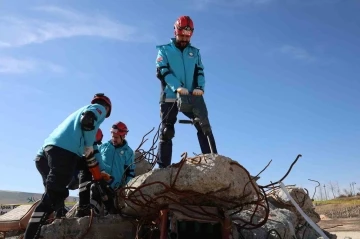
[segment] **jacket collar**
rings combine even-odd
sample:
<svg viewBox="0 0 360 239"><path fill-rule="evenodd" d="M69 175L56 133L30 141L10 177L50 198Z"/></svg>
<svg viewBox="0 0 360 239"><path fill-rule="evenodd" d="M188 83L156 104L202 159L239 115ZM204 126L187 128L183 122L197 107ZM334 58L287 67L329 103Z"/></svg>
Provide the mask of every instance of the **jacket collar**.
<svg viewBox="0 0 360 239"><path fill-rule="evenodd" d="M124 141L123 145L119 146L115 146L113 145L111 140L108 141L110 145L114 147L116 149L123 148L127 146L128 144L128 143L125 138Z"/></svg>

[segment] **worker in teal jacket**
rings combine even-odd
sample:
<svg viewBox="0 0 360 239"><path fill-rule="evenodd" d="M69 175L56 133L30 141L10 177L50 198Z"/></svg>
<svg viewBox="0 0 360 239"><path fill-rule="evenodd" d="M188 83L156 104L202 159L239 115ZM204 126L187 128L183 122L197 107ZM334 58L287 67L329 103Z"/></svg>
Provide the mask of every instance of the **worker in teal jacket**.
<svg viewBox="0 0 360 239"><path fill-rule="evenodd" d="M157 162L160 168L164 168L170 165L172 160L172 140L175 136L175 126L179 109L176 103L178 94L185 96L189 95L194 96L203 96L205 89L205 80L204 67L199 49L190 44L190 40L193 34L194 28L194 24L192 20L189 16L181 16L176 21L174 25L174 33L175 37L171 39L170 43L157 46L156 68L157 76L161 83L160 105L161 125L160 138L158 150L158 158ZM203 154L211 153L208 140L203 131L199 123L194 124L197 131L198 141ZM209 131L209 139L214 153L218 153L213 133ZM193 112L181 112L190 119L196 118Z"/></svg>
<svg viewBox="0 0 360 239"><path fill-rule="evenodd" d="M95 155L95 157L100 167L102 178L110 187L114 191L121 187L125 186L135 175L134 151L131 148L125 138L128 132L127 126L122 122L116 122L111 129L111 140L107 141L100 145L98 149L99 153ZM111 194L108 193L109 200L103 202L96 186L92 183L91 190L91 206L95 209L95 213L100 213L102 205L104 205L108 213L112 214L117 212L116 211L114 203L114 199Z"/></svg>
<svg viewBox="0 0 360 239"><path fill-rule="evenodd" d="M127 142L125 138L128 132L127 126L122 122L118 122L112 125L111 132L111 140L108 141L99 146L99 154L96 155L96 158L99 163L101 172L104 174L108 174L112 178L107 181L114 190L127 184L134 177L135 173L134 152Z"/></svg>
<svg viewBox="0 0 360 239"><path fill-rule="evenodd" d="M46 178L46 188L40 202L34 210L28 224L24 235L24 239L36 239L40 237L41 227L46 221L51 213L55 211L55 214L62 215L61 211L65 208L64 201L69 195L69 190L67 187L71 181L79 161L84 154L85 158L94 153L94 143L96 134L101 124L104 120L110 116L112 107L110 99L102 93L98 93L92 98L91 103L73 112L56 127L45 140L42 148L50 169Z"/></svg>

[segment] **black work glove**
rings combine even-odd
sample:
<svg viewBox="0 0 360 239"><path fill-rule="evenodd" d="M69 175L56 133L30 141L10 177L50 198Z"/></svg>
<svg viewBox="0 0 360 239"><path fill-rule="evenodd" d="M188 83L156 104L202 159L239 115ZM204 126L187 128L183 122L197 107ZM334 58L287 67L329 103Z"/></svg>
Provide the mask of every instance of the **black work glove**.
<svg viewBox="0 0 360 239"><path fill-rule="evenodd" d="M102 179L98 182L100 185L100 186L105 193L112 197L116 196L115 195L115 192L110 186L104 179Z"/></svg>

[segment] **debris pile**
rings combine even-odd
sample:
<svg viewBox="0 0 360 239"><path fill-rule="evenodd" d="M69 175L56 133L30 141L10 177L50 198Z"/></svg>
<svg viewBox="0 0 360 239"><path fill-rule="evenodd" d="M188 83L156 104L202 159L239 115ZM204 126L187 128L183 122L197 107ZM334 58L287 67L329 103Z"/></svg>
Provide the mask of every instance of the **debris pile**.
<svg viewBox="0 0 360 239"><path fill-rule="evenodd" d="M190 221L201 224L207 223L207 231L211 231L209 238L224 238L224 234L228 233L228 238L245 238L249 239L266 238L292 239L296 238L317 239L322 237L303 217L298 211L281 188L276 183L264 186L258 185L255 180L244 167L237 162L227 157L220 155L201 155L194 157L188 157L185 153L180 162L163 169L153 169L147 172L147 167L118 192L118 199L119 215L108 215L104 217L97 217L71 218L56 220L51 224L42 227L42 234L44 239L57 238L99 238L100 233L102 238L159 238L166 224L166 233L177 234L178 238L184 238L190 227L186 222ZM315 224L321 219L314 209L311 199L304 189L288 185L287 189L290 195ZM337 239L335 235L324 232L329 239ZM221 234L216 234L216 226L220 228Z"/></svg>
<svg viewBox="0 0 360 239"><path fill-rule="evenodd" d="M60 219L49 219L47 225L42 226L41 233L43 239L67 238L88 239L102 238L145 239L171 238L201 238L266 239L270 238L285 239L318 239L322 238L337 239L336 235L332 235L320 229L315 223L320 222L320 217L315 211L311 200L306 189L290 186L286 187L281 183L287 176L301 155L296 158L285 175L278 181L264 186L257 183L258 176L268 167L270 163L258 174L254 177L238 162L225 156L208 154L191 157L184 153L179 163L173 164L163 169L153 169L156 163L155 146L158 139L158 132L155 136L149 151L142 150L141 146L147 141L146 136L154 130L150 130L143 138L139 146L135 151L135 177L124 187L118 190L116 199L114 203L117 207L119 214L94 216L93 211L90 217L74 218L77 204L67 213L66 218ZM306 220L299 210L305 213Z"/></svg>

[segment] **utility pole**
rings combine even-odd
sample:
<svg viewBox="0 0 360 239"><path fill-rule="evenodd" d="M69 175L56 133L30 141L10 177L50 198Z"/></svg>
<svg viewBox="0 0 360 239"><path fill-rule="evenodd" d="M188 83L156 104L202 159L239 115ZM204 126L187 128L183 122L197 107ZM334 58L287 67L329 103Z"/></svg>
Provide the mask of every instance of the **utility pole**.
<svg viewBox="0 0 360 239"><path fill-rule="evenodd" d="M355 194L356 195L355 189L354 186L356 183L357 182L353 182L354 195Z"/></svg>
<svg viewBox="0 0 360 239"><path fill-rule="evenodd" d="M323 187L324 187L325 196L325 200L328 200L326 189L326 185L324 183Z"/></svg>
<svg viewBox="0 0 360 239"><path fill-rule="evenodd" d="M356 183L357 182L352 182L350 185L350 189L351 189L354 196L356 195L355 189L354 186Z"/></svg>

